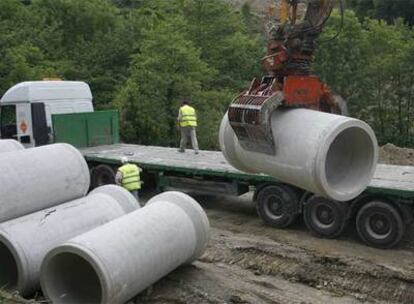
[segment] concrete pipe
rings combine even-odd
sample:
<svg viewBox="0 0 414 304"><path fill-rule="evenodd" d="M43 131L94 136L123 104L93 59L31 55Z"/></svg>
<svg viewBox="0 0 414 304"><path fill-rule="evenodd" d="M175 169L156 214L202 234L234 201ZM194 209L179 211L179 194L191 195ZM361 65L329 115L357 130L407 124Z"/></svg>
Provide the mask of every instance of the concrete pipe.
<svg viewBox="0 0 414 304"><path fill-rule="evenodd" d="M52 250L45 258L41 268L41 286L46 298L54 303L124 303L167 274L182 264L191 262L202 254L207 244L209 227L208 220L204 212L197 202L187 195L176 192L166 192L160 197L156 196L143 208L113 221L77 237Z"/></svg>
<svg viewBox="0 0 414 304"><path fill-rule="evenodd" d="M110 184L99 187L97 188L96 188L89 193L89 195L99 193L101 193L109 195L115 199L121 206L125 211L127 213L128 213L140 208L140 206L138 202L134 196L128 191L124 188L116 185Z"/></svg>
<svg viewBox="0 0 414 304"><path fill-rule="evenodd" d="M276 110L271 117L271 124L276 150L275 156L245 150L241 146L232 128L229 123L227 113L223 118L220 129L219 138L221 149L228 162L237 169L252 173L263 173L274 177L282 182L288 183L317 194L339 201L346 201L357 197L369 184L375 171L378 155L378 149L376 137L369 125L357 119L304 109L293 109L289 110Z"/></svg>
<svg viewBox="0 0 414 304"><path fill-rule="evenodd" d="M0 224L0 264L2 268L0 272L0 286L12 290L17 290L21 295L26 296L30 295L40 288L39 280L41 263L48 252L55 247L70 239L95 228L123 215L139 208L133 196L127 191L121 188L117 189L113 186L107 190L105 185L100 193L98 187L95 192L85 197L15 219Z"/></svg>
<svg viewBox="0 0 414 304"><path fill-rule="evenodd" d="M10 152L14 151L23 150L24 148L24 146L19 142L15 140L9 139L3 139L5 140L0 140L0 153Z"/></svg>
<svg viewBox="0 0 414 304"><path fill-rule="evenodd" d="M67 144L55 144L8 153L0 154L0 222L8 220L63 203L83 196L87 193L90 182L90 177L87 163L79 151L73 147Z"/></svg>

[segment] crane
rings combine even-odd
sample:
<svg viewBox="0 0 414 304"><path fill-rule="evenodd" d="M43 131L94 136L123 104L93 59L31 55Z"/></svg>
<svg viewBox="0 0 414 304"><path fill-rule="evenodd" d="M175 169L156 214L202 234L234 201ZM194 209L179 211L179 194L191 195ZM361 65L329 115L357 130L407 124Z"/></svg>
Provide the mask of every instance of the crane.
<svg viewBox="0 0 414 304"><path fill-rule="evenodd" d="M269 29L268 34L267 55L261 60L264 69L267 73L261 80L253 79L248 89L237 96L230 105L228 111L229 121L242 147L251 151L269 154L275 154L275 145L270 124L270 116L277 108L289 108L302 107L337 114L345 114L344 100L333 94L330 89L313 71L311 66L318 39L335 6L339 2L343 19L343 5L342 0L280 0L278 21Z"/></svg>

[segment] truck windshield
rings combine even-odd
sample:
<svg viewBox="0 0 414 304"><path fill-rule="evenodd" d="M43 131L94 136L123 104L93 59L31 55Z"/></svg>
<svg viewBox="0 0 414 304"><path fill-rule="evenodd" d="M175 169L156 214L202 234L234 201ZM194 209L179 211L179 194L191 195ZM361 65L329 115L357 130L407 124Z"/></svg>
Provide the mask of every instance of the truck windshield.
<svg viewBox="0 0 414 304"><path fill-rule="evenodd" d="M0 132L1 138L6 139L11 139L9 138L16 139L17 137L16 112L16 106L14 105L5 105L0 107Z"/></svg>

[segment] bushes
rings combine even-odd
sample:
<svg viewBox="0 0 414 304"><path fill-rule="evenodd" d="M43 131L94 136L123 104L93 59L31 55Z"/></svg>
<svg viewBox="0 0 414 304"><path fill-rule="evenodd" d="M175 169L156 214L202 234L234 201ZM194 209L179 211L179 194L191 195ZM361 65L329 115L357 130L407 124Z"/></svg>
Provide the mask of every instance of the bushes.
<svg viewBox="0 0 414 304"><path fill-rule="evenodd" d="M250 6L244 5L240 13L223 0L89 0L34 0L30 1L0 0L0 94L17 82L58 76L63 79L83 80L91 84L97 108L118 107L122 114L122 136L127 142L158 145L176 145L178 137L174 126L180 100L191 99L197 109L200 122L199 141L203 149L217 149L217 134L220 120L232 98L248 86L252 78L261 76L260 58L265 54L265 41L257 26L257 17L250 13ZM392 24L370 19L362 19L362 13L377 16L370 11L361 9L364 1L354 0L359 18L351 11L347 11L344 30L339 38L329 43L321 43L316 56L315 69L328 84L348 101L352 115L365 120L373 126L381 143L392 142L396 144L414 146L413 122L414 112L414 41L412 29L399 18ZM333 36L339 26L340 20L339 14L334 14L320 41Z"/></svg>

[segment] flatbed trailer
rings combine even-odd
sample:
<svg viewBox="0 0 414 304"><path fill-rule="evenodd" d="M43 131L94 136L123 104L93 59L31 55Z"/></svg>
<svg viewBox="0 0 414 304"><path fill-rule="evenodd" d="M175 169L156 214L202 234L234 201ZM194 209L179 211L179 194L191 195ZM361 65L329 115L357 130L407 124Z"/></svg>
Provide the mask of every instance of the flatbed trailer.
<svg viewBox="0 0 414 304"><path fill-rule="evenodd" d="M360 238L369 245L384 248L392 247L400 241L406 230L406 226L413 221L414 211L414 167L379 165L374 178L371 183L361 195L349 202L337 202L313 194L263 174L250 174L239 171L230 166L220 152L202 151L198 156L190 152L182 154L173 148L119 144L119 115L117 111L92 112L92 97L89 87L84 83L74 82L29 82L19 84L10 89L0 101L0 124L1 138L16 138L27 147L37 146L54 142L65 142L78 147L88 162L91 172L92 187L115 182L115 173L121 162L121 157L128 156L131 162L138 164L144 171L145 188L150 188L152 180L160 191L169 188L213 194L225 194L240 195L249 191L253 191L258 214L267 224L281 228L287 227L299 216L303 216L304 222L311 232L323 237L334 238L341 234L350 220L354 220Z"/></svg>
<svg viewBox="0 0 414 304"><path fill-rule="evenodd" d="M406 226L414 221L414 167L379 164L372 182L360 196L349 202L341 203L317 196L290 185L285 184L267 175L246 173L233 168L218 151L202 151L197 156L190 150L185 153L180 153L174 148L125 144L115 144L80 149L91 169L92 187L114 182L114 178L117 167L121 164L121 158L127 156L130 162L139 165L147 176L151 177L159 191L169 188L212 194L220 194L241 195L249 191L254 191L254 198L259 216L268 224L276 227L283 228L291 224L299 215L303 215L306 225L310 231L319 236L333 238L341 234L351 219L355 220L358 234L365 243L380 248L391 248L400 241L406 230Z"/></svg>

